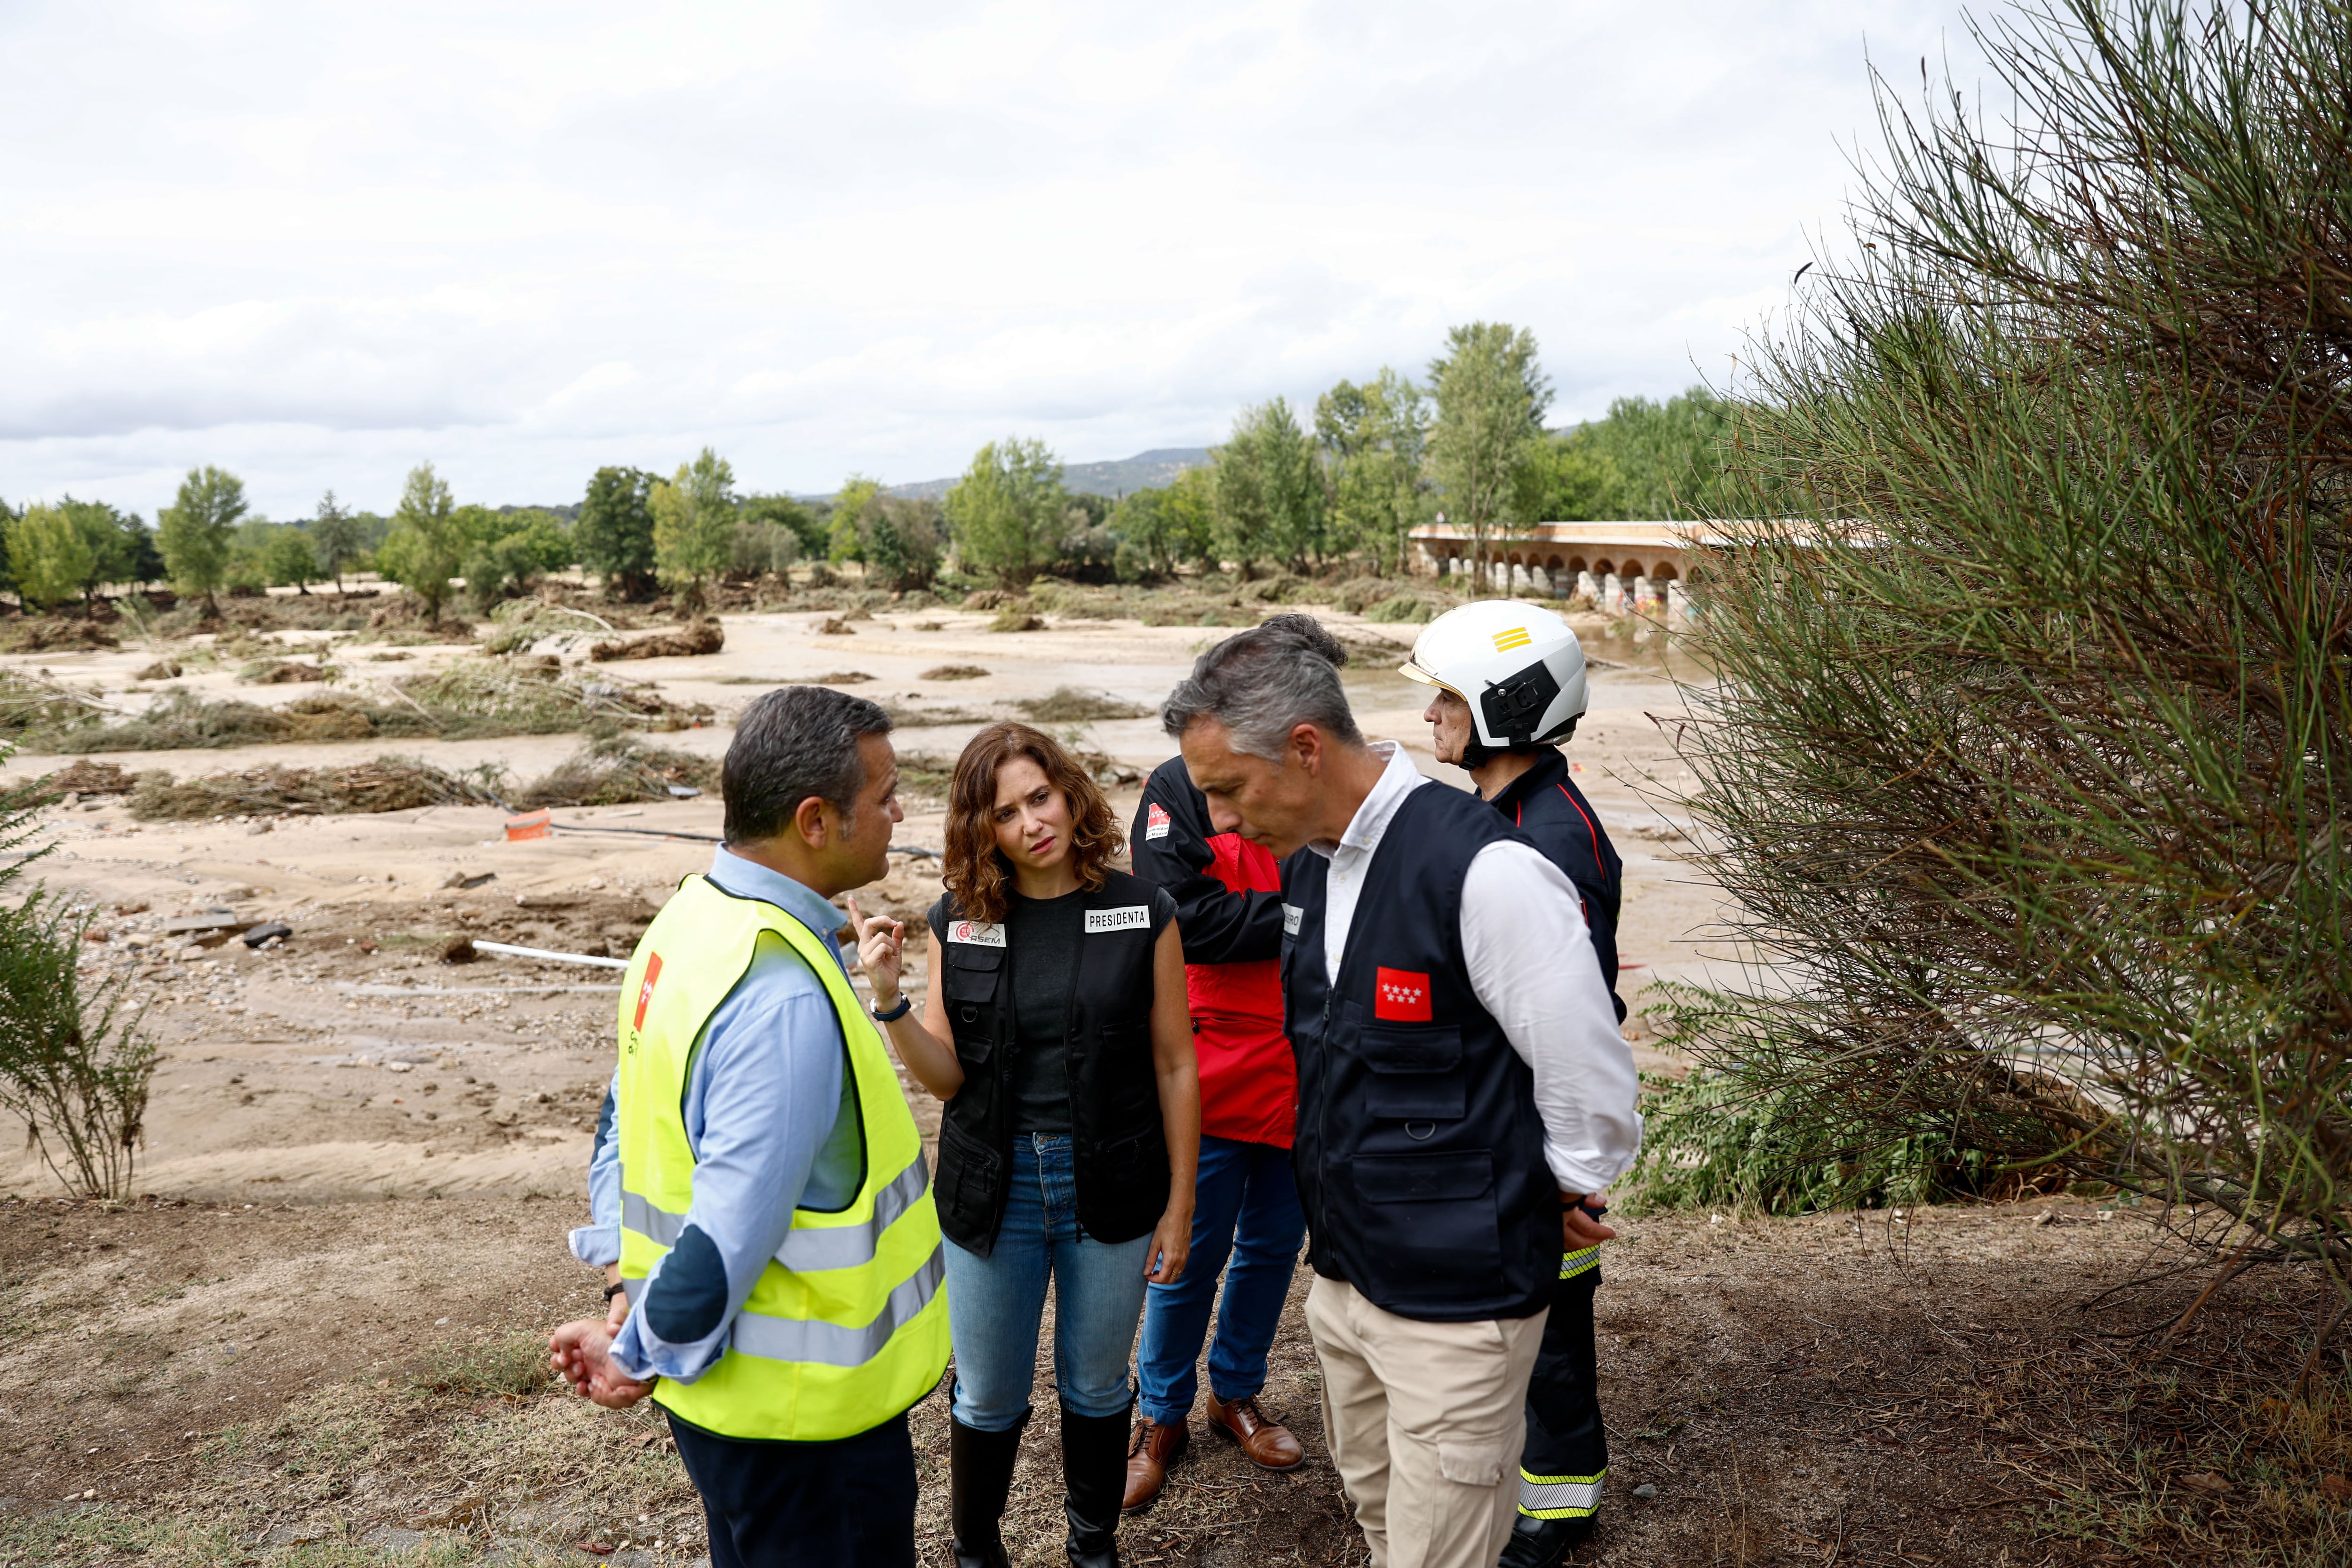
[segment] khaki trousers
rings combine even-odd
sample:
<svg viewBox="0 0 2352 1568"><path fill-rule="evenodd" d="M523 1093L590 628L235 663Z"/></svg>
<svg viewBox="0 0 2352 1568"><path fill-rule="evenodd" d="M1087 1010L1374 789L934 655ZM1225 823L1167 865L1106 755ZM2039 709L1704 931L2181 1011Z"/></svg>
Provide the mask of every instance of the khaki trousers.
<svg viewBox="0 0 2352 1568"><path fill-rule="evenodd" d="M1372 1568L1494 1568L1510 1532L1518 1496L1517 1461L1524 1437L1524 1402L1549 1310L1525 1319L1444 1323L1402 1318L1378 1308L1348 1284L1318 1278L1310 1289L1305 1313L1323 1372L1322 1410L1328 1444L1370 1549Z"/></svg>

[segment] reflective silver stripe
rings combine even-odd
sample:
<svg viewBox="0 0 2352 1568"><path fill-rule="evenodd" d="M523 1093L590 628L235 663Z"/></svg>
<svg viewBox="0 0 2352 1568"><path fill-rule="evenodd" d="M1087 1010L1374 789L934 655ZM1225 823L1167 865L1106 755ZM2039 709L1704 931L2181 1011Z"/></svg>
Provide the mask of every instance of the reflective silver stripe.
<svg viewBox="0 0 2352 1568"><path fill-rule="evenodd" d="M790 1271L805 1272L856 1267L868 1263L875 1258L882 1233L913 1205L928 1189L929 1171L919 1147L913 1162L874 1195L873 1213L867 1221L841 1226L796 1228L789 1233L776 1254L776 1261Z"/></svg>
<svg viewBox="0 0 2352 1568"><path fill-rule="evenodd" d="M685 1226L687 1216L660 1209L640 1195L624 1189L622 1226L665 1247L674 1247Z"/></svg>
<svg viewBox="0 0 2352 1568"><path fill-rule="evenodd" d="M875 1194L873 1213L869 1220L835 1226L802 1227L790 1232L774 1258L786 1269L806 1272L861 1266L874 1259L882 1233L906 1213L929 1188L929 1171L919 1149L911 1163ZM624 1190L622 1225L663 1247L674 1247L686 1224L686 1216L662 1210L639 1194Z"/></svg>
<svg viewBox="0 0 2352 1568"><path fill-rule="evenodd" d="M1521 1469L1521 1494L1517 1511L1524 1515L1543 1519L1580 1517L1592 1513L1601 1506L1605 1471L1588 1477L1538 1477Z"/></svg>
<svg viewBox="0 0 2352 1568"><path fill-rule="evenodd" d="M937 1247L917 1272L894 1289L877 1317L863 1327L847 1327L815 1320L782 1318L744 1310L738 1315L732 1330L731 1349L743 1353L778 1361L850 1367L861 1365L881 1352L895 1333L919 1314L936 1293L944 1276L944 1246Z"/></svg>
<svg viewBox="0 0 2352 1568"><path fill-rule="evenodd" d="M1598 1246L1563 1255L1559 1278L1564 1280L1598 1266Z"/></svg>

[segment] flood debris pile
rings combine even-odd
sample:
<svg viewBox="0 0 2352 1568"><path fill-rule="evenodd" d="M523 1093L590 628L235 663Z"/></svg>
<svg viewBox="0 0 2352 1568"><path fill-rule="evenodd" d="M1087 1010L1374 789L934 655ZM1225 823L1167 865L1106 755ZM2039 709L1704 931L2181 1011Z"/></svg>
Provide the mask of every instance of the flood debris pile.
<svg viewBox="0 0 2352 1568"><path fill-rule="evenodd" d="M597 739L540 779L516 792L510 803L518 809L615 805L677 797L680 791L704 792L717 789L720 767L717 760L674 749L650 745L626 735Z"/></svg>
<svg viewBox="0 0 2352 1568"><path fill-rule="evenodd" d="M370 814L449 804L498 805L499 772L493 767L453 773L413 757L386 756L352 766L312 768L269 766L179 780L162 769L138 774L127 804L132 817L144 821L194 820L233 816Z"/></svg>
<svg viewBox="0 0 2352 1568"><path fill-rule="evenodd" d="M720 652L724 644L724 632L717 617L709 617L669 631L643 636L598 641L589 651L590 659L601 662L656 658L704 656Z"/></svg>
<svg viewBox="0 0 2352 1568"><path fill-rule="evenodd" d="M15 722L28 750L57 754L215 748L251 744L375 739L475 739L506 735L617 730L672 731L699 726L715 716L709 705L674 703L648 683L595 675L548 657L519 660L471 658L403 681L376 682L372 690L321 692L275 708L234 699L208 699L181 689L162 692L139 714L112 718L97 700L22 673L0 676L0 732Z"/></svg>
<svg viewBox="0 0 2352 1568"><path fill-rule="evenodd" d="M80 762L49 777L45 787L51 794L127 794L130 814L141 821L190 821L230 817L374 814L437 805L487 805L510 810L615 805L670 799L717 788L719 770L717 760L645 743L630 735L611 735L596 739L539 779L517 786L498 763L453 771L411 756L385 755L357 764L310 768L272 765L185 778L157 769L129 776L117 764Z"/></svg>

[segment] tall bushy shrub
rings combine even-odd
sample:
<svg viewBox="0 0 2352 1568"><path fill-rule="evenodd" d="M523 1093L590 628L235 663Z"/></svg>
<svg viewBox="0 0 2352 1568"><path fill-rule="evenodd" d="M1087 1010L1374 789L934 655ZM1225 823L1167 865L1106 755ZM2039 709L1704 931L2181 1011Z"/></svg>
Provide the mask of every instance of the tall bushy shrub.
<svg viewBox="0 0 2352 1568"><path fill-rule="evenodd" d="M11 907L0 908L0 1108L26 1123L29 1142L59 1182L77 1194L120 1198L129 1194L158 1051L139 1027L145 1007L131 999L128 972L108 978L86 977L80 970L89 917L36 886ZM43 782L0 794L0 853L16 849L37 832L37 808L48 796ZM0 860L0 899L12 892L32 858Z"/></svg>
<svg viewBox="0 0 2352 1568"><path fill-rule="evenodd" d="M2284 1255L2346 1261L2352 1225L2352 850L2345 836L2352 739L2352 12L2338 5L2221 11L2168 0L2059 0L1979 33L2022 121L1994 130L1954 95L1885 117L1888 146L1857 204L1853 260L1822 259L1786 327L1759 340L1727 517L1732 547L1707 563L1700 649L1721 676L1686 736L1717 870L1759 968L1751 985L1681 995L1676 1037L1802 1132L1922 1136L2242 1215L2241 1262Z"/></svg>

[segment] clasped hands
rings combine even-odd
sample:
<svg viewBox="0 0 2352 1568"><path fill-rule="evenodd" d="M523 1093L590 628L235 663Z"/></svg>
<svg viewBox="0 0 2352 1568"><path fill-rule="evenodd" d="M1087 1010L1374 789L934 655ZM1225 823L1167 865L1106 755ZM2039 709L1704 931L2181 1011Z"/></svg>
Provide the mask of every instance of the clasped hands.
<svg viewBox="0 0 2352 1568"><path fill-rule="evenodd" d="M601 1406L624 1410L649 1394L654 1384L632 1379L610 1359L611 1345L629 1310L625 1294L614 1294L606 1321L580 1320L559 1326L549 1337L552 1373L572 1384L577 1393Z"/></svg>

